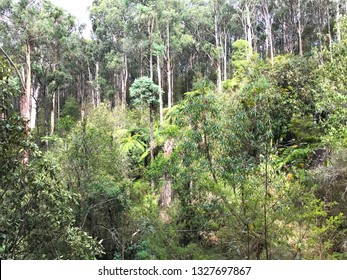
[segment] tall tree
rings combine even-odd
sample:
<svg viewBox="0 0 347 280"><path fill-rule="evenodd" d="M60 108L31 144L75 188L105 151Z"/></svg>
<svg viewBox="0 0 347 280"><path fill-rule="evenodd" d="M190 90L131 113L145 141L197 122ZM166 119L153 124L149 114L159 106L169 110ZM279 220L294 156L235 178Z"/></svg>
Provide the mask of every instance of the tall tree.
<svg viewBox="0 0 347 280"><path fill-rule="evenodd" d="M150 154L151 162L155 161L154 160L154 144L155 146L154 139L154 109L158 102L158 95L160 94L160 90L158 86L153 82L151 78L145 77L140 78L136 79L130 88L130 95L133 99L134 104L146 104L149 109L149 115L150 137ZM153 189L154 188L153 183L153 179L151 183Z"/></svg>
<svg viewBox="0 0 347 280"><path fill-rule="evenodd" d="M130 49L129 35L130 35L128 26L129 16L132 16L132 12L129 10L130 4L123 0L103 0L101 1L94 1L92 6L90 9L90 17L93 25L93 29L97 42L100 55L103 55L106 59L105 64L106 68L111 72L109 76L113 82L114 93L113 94L115 107L120 106L125 109L127 101L127 94L129 74L129 63L128 54ZM96 64L101 62L95 62Z"/></svg>

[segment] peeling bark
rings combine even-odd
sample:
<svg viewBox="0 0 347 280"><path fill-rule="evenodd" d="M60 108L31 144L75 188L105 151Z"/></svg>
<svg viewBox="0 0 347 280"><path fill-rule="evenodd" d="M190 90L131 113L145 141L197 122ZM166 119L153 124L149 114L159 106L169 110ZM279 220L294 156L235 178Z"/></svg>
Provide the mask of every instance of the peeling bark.
<svg viewBox="0 0 347 280"><path fill-rule="evenodd" d="M28 137L30 133L29 119L30 115L30 106L31 82L31 44L30 39L26 39L26 53L25 58L26 56L25 77L25 90L22 96L21 100L20 109L21 115L25 122L25 133ZM29 152L26 148L24 151L22 163L26 166L29 162Z"/></svg>
<svg viewBox="0 0 347 280"><path fill-rule="evenodd" d="M172 190L171 186L172 180L170 174L166 173L164 175L164 184L162 188L159 201L160 211L160 218L163 222L167 223L171 220L168 214L167 215L166 209L170 206L172 198ZM172 139L170 139L166 141L166 142L163 149L164 151L164 157L168 159L171 155L173 149L173 145L174 143Z"/></svg>

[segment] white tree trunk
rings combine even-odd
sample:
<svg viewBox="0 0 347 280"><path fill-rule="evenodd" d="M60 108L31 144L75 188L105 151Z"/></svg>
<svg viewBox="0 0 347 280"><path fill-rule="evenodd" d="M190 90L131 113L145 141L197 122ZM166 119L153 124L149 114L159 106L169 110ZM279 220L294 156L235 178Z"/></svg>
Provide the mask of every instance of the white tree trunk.
<svg viewBox="0 0 347 280"><path fill-rule="evenodd" d="M252 55L252 30L250 14L249 6L247 3L245 7L246 9L246 22L247 34L247 38L249 50L247 54L247 59L250 60Z"/></svg>
<svg viewBox="0 0 347 280"><path fill-rule="evenodd" d="M126 108L126 96L127 90L128 72L128 63L127 54L124 54L123 63L124 61L124 66L122 72L121 84L122 100L122 109L125 110Z"/></svg>
<svg viewBox="0 0 347 280"><path fill-rule="evenodd" d="M95 65L95 79L96 83L95 90L95 104L97 108L100 104L101 100L100 92L99 77L100 63L98 60Z"/></svg>
<svg viewBox="0 0 347 280"><path fill-rule="evenodd" d="M157 73L158 77L159 95L159 107L160 123L161 127L163 124L163 107L162 90L162 80L161 73L160 58L158 54L157 59Z"/></svg>
<svg viewBox="0 0 347 280"><path fill-rule="evenodd" d="M34 129L36 126L37 107L37 100L40 87L39 86L34 90L33 91L31 95L30 110L30 129Z"/></svg>
<svg viewBox="0 0 347 280"><path fill-rule="evenodd" d="M298 11L297 9L298 16L297 21L298 21L297 25L298 41L299 55L302 56L303 56L302 36L302 31L301 14L301 0L298 0Z"/></svg>
<svg viewBox="0 0 347 280"><path fill-rule="evenodd" d="M169 26L167 23L167 42L166 51L167 69L167 85L168 89L167 90L168 104L168 108L171 108L172 106L172 88L171 73L172 71L171 66L170 47L170 33Z"/></svg>
<svg viewBox="0 0 347 280"><path fill-rule="evenodd" d="M50 134L51 136L54 135L55 125L55 102L56 92L53 92L52 96L51 105L50 122Z"/></svg>
<svg viewBox="0 0 347 280"><path fill-rule="evenodd" d="M221 62L221 56L220 51L221 47L220 42L220 32L218 24L218 19L217 10L215 6L214 17L214 22L215 32L214 37L215 35L215 44L217 51L216 63L217 77L217 92L220 93L222 92L222 81Z"/></svg>

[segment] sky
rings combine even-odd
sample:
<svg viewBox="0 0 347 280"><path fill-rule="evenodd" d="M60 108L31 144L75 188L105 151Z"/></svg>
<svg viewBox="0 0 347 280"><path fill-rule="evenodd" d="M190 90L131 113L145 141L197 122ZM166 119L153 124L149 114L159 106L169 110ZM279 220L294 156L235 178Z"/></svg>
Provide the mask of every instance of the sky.
<svg viewBox="0 0 347 280"><path fill-rule="evenodd" d="M55 5L61 7L66 10L77 18L80 24L84 23L85 24L87 25L83 35L84 37L89 38L90 36L91 24L89 20L89 16L87 8L92 4L93 0L49 0Z"/></svg>

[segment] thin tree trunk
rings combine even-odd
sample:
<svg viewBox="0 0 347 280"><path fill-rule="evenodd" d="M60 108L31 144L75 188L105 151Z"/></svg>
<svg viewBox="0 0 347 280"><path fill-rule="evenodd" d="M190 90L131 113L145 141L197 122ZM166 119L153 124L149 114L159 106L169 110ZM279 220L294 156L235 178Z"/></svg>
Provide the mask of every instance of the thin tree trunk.
<svg viewBox="0 0 347 280"><path fill-rule="evenodd" d="M119 76L116 71L115 69L113 72L113 79L114 95L114 107L117 108L120 104L120 100L121 98L119 94Z"/></svg>
<svg viewBox="0 0 347 280"><path fill-rule="evenodd" d="M143 50L141 45L140 50L140 75L142 78L144 70L143 69Z"/></svg>
<svg viewBox="0 0 347 280"><path fill-rule="evenodd" d="M60 89L58 86L57 93L57 118L59 122L60 119Z"/></svg>
<svg viewBox="0 0 347 280"><path fill-rule="evenodd" d="M88 82L90 86L91 91L91 95L93 96L91 96L93 107L94 108L96 108L95 98L95 94L94 89L92 82L93 82L93 78L90 67L89 62L87 59L88 71L88 76L89 80Z"/></svg>
<svg viewBox="0 0 347 280"><path fill-rule="evenodd" d="M271 17L269 11L269 4L266 0L263 6L263 12L265 20L266 39L266 44L267 56L270 55L271 64L273 65L274 55L273 45L272 38L272 26Z"/></svg>
<svg viewBox="0 0 347 280"><path fill-rule="evenodd" d="M216 66L217 74L217 92L220 94L222 91L222 77L221 66L220 43L219 38L220 40L220 31L218 25L218 19L217 10L215 6L214 17L214 21L215 35L214 33L215 39L215 43L217 50Z"/></svg>
<svg viewBox="0 0 347 280"><path fill-rule="evenodd" d="M168 89L167 90L168 104L168 108L171 108L172 106L172 91L171 72L171 66L170 47L170 35L169 24L167 24L167 46L166 50L167 68L167 85Z"/></svg>
<svg viewBox="0 0 347 280"><path fill-rule="evenodd" d="M100 92L99 77L100 63L98 60L95 64L95 83L96 81L95 90L95 99L96 97L95 104L97 108L100 104L101 100Z"/></svg>
<svg viewBox="0 0 347 280"><path fill-rule="evenodd" d="M329 50L331 59L332 61L332 41L331 30L330 19L329 12L329 8L327 8L327 12L328 20L327 19L328 27L328 36L329 46Z"/></svg>
<svg viewBox="0 0 347 280"><path fill-rule="evenodd" d="M39 84L35 89L31 90L33 91L31 95L30 110L30 129L34 129L36 126L37 107L37 101L38 95L40 88Z"/></svg>
<svg viewBox="0 0 347 280"><path fill-rule="evenodd" d="M298 24L297 30L298 36L298 41L299 55L302 56L303 56L303 52L302 39L302 32L301 15L301 0L298 0L298 20L297 18Z"/></svg>
<svg viewBox="0 0 347 280"><path fill-rule="evenodd" d="M31 45L29 39L26 42L26 57L25 78L25 91L23 95L22 94L21 105L21 115L23 119L27 122L28 122L30 116L29 109L30 100L31 88ZM26 131L28 132L29 125L28 127L27 125Z"/></svg>
<svg viewBox="0 0 347 280"><path fill-rule="evenodd" d="M155 162L154 161L154 109L151 105L149 111L150 117L149 115L150 119L150 155L151 163ZM151 178L151 187L152 193L154 190L154 180L155 179Z"/></svg>
<svg viewBox="0 0 347 280"><path fill-rule="evenodd" d="M43 92L44 96L44 100L43 98L44 104L43 103L44 113L44 126L46 139L45 142L46 151L48 151L49 147L49 142L47 136L51 135L50 134L50 120L51 106L51 102L52 98L49 95L48 85L46 84L44 84Z"/></svg>
<svg viewBox="0 0 347 280"><path fill-rule="evenodd" d="M77 79L77 83L76 87L77 89L77 93L78 101L80 105L80 114L82 121L83 121L85 106L83 88L82 84L83 78L82 80L82 75L83 74L79 75ZM94 105L94 97L93 99L93 107ZM92 87L92 85L90 82L90 86Z"/></svg>
<svg viewBox="0 0 347 280"><path fill-rule="evenodd" d="M247 60L249 60L251 59L252 51L252 29L251 25L250 12L248 4L246 4L246 15L247 33L247 37L248 45L249 49L247 53Z"/></svg>
<svg viewBox="0 0 347 280"><path fill-rule="evenodd" d="M51 105L50 122L50 135L52 136L54 134L55 124L55 102L56 92L53 92L52 96Z"/></svg>
<svg viewBox="0 0 347 280"><path fill-rule="evenodd" d="M324 5L323 1L319 1L321 2L318 5L318 11L317 22L318 40L319 58L319 63L322 64L324 63L323 54L323 48L322 35L322 31L324 28L324 17L322 11L323 3Z"/></svg>
<svg viewBox="0 0 347 280"><path fill-rule="evenodd" d="M163 107L162 90L162 80L161 73L160 58L158 54L157 59L157 73L158 77L159 95L159 107L160 123L161 127L163 124Z"/></svg>
<svg viewBox="0 0 347 280"><path fill-rule="evenodd" d="M282 52L285 53L286 53L287 48L285 47L287 47L286 44L286 23L283 19L282 28Z"/></svg>
<svg viewBox="0 0 347 280"><path fill-rule="evenodd" d="M26 56L25 77L25 91L22 96L21 101L21 115L22 117L25 121L25 134L28 136L30 132L29 121L30 114L29 110L30 110L29 106L30 102L31 86L31 46L30 39L26 39ZM23 164L26 165L29 163L29 152L26 148L24 151L23 160Z"/></svg>
<svg viewBox="0 0 347 280"><path fill-rule="evenodd" d="M171 74L171 103L173 107L174 101L174 66L176 66L172 63L170 63L171 67L171 72L170 70Z"/></svg>
<svg viewBox="0 0 347 280"><path fill-rule="evenodd" d="M122 109L125 110L126 108L127 101L126 100L127 91L128 73L128 61L127 54L124 54L124 75L122 85Z"/></svg>
<svg viewBox="0 0 347 280"><path fill-rule="evenodd" d="M151 19L148 23L149 42L150 44L150 57L149 61L150 65L150 78L153 82L153 34L154 20L152 17Z"/></svg>
<svg viewBox="0 0 347 280"><path fill-rule="evenodd" d="M223 59L223 63L224 61L223 68L224 66L223 71L224 76L223 79L225 82L227 79L227 54L228 56L227 51L227 34L224 29L224 42Z"/></svg>

